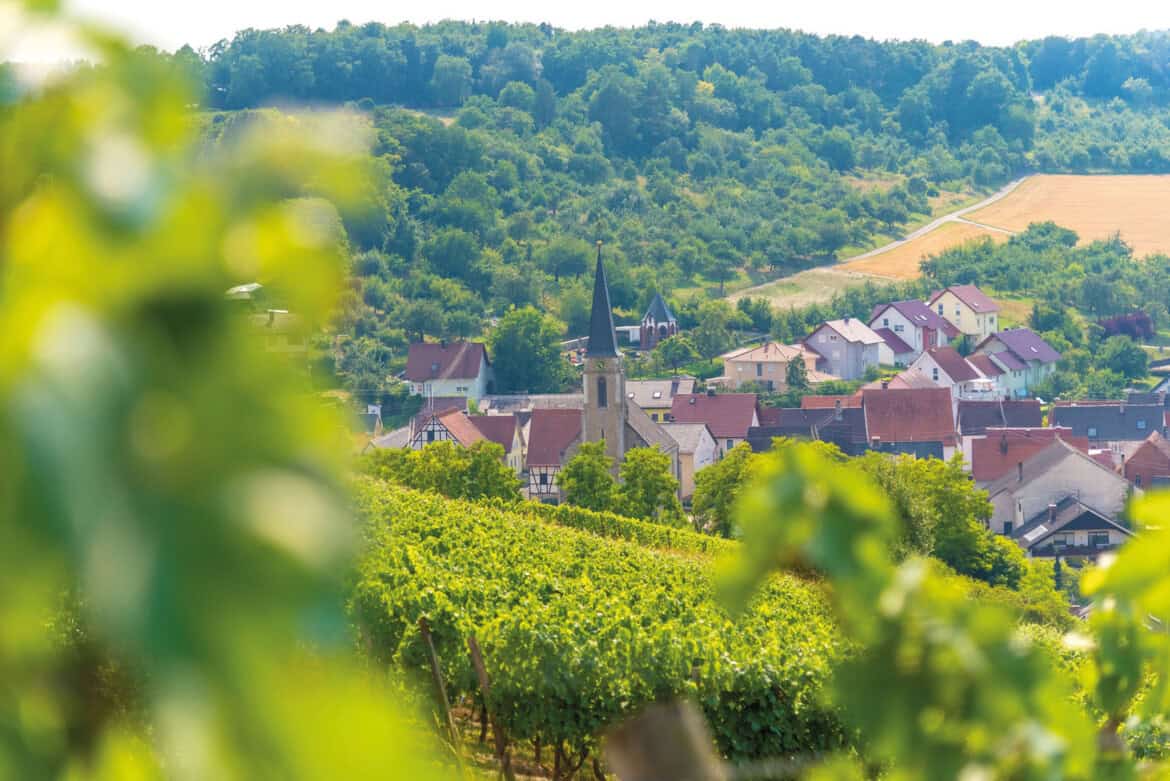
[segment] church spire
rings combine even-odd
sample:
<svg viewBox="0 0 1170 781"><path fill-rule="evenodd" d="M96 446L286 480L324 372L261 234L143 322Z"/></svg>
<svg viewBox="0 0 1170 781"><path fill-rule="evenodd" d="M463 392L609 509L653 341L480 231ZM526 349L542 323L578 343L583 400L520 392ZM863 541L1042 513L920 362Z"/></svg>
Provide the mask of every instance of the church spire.
<svg viewBox="0 0 1170 781"><path fill-rule="evenodd" d="M586 357L617 357L619 354L617 346L607 281L601 258L602 241L597 241L597 258L589 334L589 340Z"/></svg>

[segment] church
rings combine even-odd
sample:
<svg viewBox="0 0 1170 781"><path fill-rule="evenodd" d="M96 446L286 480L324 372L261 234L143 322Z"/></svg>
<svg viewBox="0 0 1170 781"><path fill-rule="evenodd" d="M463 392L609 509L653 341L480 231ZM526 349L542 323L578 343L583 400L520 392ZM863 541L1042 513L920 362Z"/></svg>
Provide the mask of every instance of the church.
<svg viewBox="0 0 1170 781"><path fill-rule="evenodd" d="M607 454L614 459L615 474L626 452L637 447L657 447L670 457L674 476L680 477L678 443L643 410L631 402L625 387L625 373L614 326L608 286L599 248L595 275L590 323L583 375L583 403L577 432L566 432L564 415L534 415L529 436L530 495L536 498L556 496L555 475L575 453L581 442L605 441ZM540 454L534 462L533 450Z"/></svg>

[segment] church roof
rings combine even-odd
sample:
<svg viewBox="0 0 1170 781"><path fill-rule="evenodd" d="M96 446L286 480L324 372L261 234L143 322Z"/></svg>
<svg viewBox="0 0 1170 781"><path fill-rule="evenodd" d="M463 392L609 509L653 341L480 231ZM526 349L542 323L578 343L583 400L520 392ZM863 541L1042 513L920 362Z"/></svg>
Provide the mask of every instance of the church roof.
<svg viewBox="0 0 1170 781"><path fill-rule="evenodd" d="M589 332L589 340L586 357L617 357L619 354L617 346L607 281L599 250L596 267Z"/></svg>
<svg viewBox="0 0 1170 781"><path fill-rule="evenodd" d="M643 321L652 320L658 323L665 323L677 320L673 313L662 297L660 293L656 292L650 304L648 309L643 317Z"/></svg>

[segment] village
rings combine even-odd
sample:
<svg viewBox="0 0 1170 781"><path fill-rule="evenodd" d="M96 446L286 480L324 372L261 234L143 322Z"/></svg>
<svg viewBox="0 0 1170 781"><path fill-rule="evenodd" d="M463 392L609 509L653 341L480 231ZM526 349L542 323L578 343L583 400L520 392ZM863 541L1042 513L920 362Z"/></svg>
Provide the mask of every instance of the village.
<svg viewBox="0 0 1170 781"><path fill-rule="evenodd" d="M988 522L992 531L1015 540L1030 557L1096 558L1133 534L1122 515L1130 495L1170 482L1170 444L1165 437L1170 407L1166 392L1130 393L1124 401L1044 402L1031 390L1052 372L1061 355L1028 327L1000 329L999 305L974 285L951 286L924 300L897 301L875 307L868 321L846 318L824 322L799 343L781 344L767 340L722 354L723 375L701 382L690 376L627 379L622 351L648 350L679 333L678 322L662 297L656 294L640 325L615 328L604 265L598 256L588 338L574 359L582 363L583 383L579 394L494 394L491 360L484 344L475 342L411 343L404 379L424 402L407 426L383 432L375 408L368 413L369 448L420 448L445 440L466 447L484 439L499 444L530 499L556 504L562 496L556 477L584 442L604 441L616 463L632 447L655 447L669 456L685 507L695 492L695 476L744 442L755 452L768 451L780 437L831 443L848 456L870 451L947 460L959 455L974 485L987 491L995 510ZM751 387L783 392L795 380L808 386L797 407L764 406ZM860 380L880 367L885 374L848 395L817 395L816 385L835 380Z"/></svg>

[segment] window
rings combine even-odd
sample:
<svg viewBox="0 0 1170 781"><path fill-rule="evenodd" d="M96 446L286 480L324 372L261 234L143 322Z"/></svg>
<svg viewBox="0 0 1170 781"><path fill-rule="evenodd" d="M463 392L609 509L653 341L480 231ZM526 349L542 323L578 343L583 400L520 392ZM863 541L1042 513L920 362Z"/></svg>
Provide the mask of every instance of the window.
<svg viewBox="0 0 1170 781"><path fill-rule="evenodd" d="M1140 474L1136 474L1134 480L1134 486L1140 488L1142 484L1142 478Z"/></svg>
<svg viewBox="0 0 1170 781"><path fill-rule="evenodd" d="M937 311L939 315L943 315L944 313L944 306L941 302L937 306Z"/></svg>
<svg viewBox="0 0 1170 781"><path fill-rule="evenodd" d="M756 362L756 376L758 377L762 376L763 372L763 367L762 363Z"/></svg>
<svg viewBox="0 0 1170 781"><path fill-rule="evenodd" d="M1014 526L1013 522L1009 521L1005 521L1003 525L1003 534L1007 536L1011 536Z"/></svg>
<svg viewBox="0 0 1170 781"><path fill-rule="evenodd" d="M932 367L932 380L938 383L939 377L939 369L936 367Z"/></svg>
<svg viewBox="0 0 1170 781"><path fill-rule="evenodd" d="M894 332L896 333L900 333L904 332L904 325L900 324L896 324L894 327Z"/></svg>
<svg viewBox="0 0 1170 781"><path fill-rule="evenodd" d="M1106 547L1110 544L1108 532L1090 532L1088 536L1088 542L1091 547Z"/></svg>
<svg viewBox="0 0 1170 781"><path fill-rule="evenodd" d="M1097 435L1097 427L1089 427L1087 431L1087 436L1094 439Z"/></svg>
<svg viewBox="0 0 1170 781"><path fill-rule="evenodd" d="M548 484L548 474L545 472L541 472L539 476L539 483L543 486Z"/></svg>
<svg viewBox="0 0 1170 781"><path fill-rule="evenodd" d="M432 443L435 439L435 433L434 429L429 429L427 432L427 441Z"/></svg>
<svg viewBox="0 0 1170 781"><path fill-rule="evenodd" d="M1145 430L1147 426L1147 423L1145 419L1139 419L1137 422L1137 429L1141 430Z"/></svg>
<svg viewBox="0 0 1170 781"><path fill-rule="evenodd" d="M1062 547L1072 546L1076 540L1072 533L1059 533L1052 536L1052 542L1053 546Z"/></svg>
<svg viewBox="0 0 1170 781"><path fill-rule="evenodd" d="M888 328L889 326L889 319L887 318L883 318L882 322L884 327Z"/></svg>
<svg viewBox="0 0 1170 781"><path fill-rule="evenodd" d="M597 386L598 408L606 408L608 404L606 377L598 377L597 382Z"/></svg>
<svg viewBox="0 0 1170 781"><path fill-rule="evenodd" d="M734 446L734 444L732 439L727 439L726 442L726 446L728 450L731 450Z"/></svg>
<svg viewBox="0 0 1170 781"><path fill-rule="evenodd" d="M955 317L960 319L961 315L961 311L960 309L957 305L955 308Z"/></svg>

